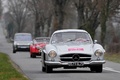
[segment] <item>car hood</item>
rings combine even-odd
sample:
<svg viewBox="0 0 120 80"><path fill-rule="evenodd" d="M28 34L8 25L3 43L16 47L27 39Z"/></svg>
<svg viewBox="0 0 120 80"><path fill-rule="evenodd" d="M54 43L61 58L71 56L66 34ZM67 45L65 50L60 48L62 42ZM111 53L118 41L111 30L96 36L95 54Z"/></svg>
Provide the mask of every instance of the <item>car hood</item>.
<svg viewBox="0 0 120 80"><path fill-rule="evenodd" d="M19 45L31 45L32 43L32 41L15 41L14 44Z"/></svg>

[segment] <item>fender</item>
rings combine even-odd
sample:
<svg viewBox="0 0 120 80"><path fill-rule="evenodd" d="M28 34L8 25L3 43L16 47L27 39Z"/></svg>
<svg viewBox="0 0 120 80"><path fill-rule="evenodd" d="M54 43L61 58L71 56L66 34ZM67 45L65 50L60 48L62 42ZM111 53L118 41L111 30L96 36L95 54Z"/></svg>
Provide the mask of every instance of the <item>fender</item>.
<svg viewBox="0 0 120 80"><path fill-rule="evenodd" d="M94 52L99 49L102 50L103 53L105 53L105 49L99 44L94 44L93 51L94 49Z"/></svg>

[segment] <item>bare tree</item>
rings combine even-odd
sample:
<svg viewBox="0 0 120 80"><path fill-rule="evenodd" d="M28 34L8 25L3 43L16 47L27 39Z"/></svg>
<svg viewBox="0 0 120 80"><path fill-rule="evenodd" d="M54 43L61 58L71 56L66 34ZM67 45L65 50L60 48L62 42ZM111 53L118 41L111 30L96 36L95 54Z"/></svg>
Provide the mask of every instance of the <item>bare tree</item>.
<svg viewBox="0 0 120 80"><path fill-rule="evenodd" d="M63 26L64 19L65 13L65 11L64 10L69 1L70 0L52 0L54 8L54 20L53 27L54 25L54 30L61 29L65 28Z"/></svg>
<svg viewBox="0 0 120 80"><path fill-rule="evenodd" d="M26 0L8 0L8 3L9 11L12 16L12 18L16 24L18 28L17 32L22 32L24 30L25 26L24 26L28 15L28 11L26 7L27 3Z"/></svg>
<svg viewBox="0 0 120 80"><path fill-rule="evenodd" d="M111 18L113 15L114 17L117 12L118 14L119 4L120 6L120 1L118 0L102 0L100 1L99 2L100 10L101 14L100 17L101 31L102 29L101 36L101 43L104 44L104 41L106 33L106 23L110 17Z"/></svg>
<svg viewBox="0 0 120 80"><path fill-rule="evenodd" d="M94 38L96 28L99 26L100 23L101 29L101 44L104 45L104 41L106 32L106 23L110 17L114 16L117 12L117 9L119 9L120 1L118 0L72 0L75 5L77 9L78 15L78 28L87 30L92 36L93 40Z"/></svg>
<svg viewBox="0 0 120 80"><path fill-rule="evenodd" d="M7 39L8 37L8 39L13 37L13 32L14 34L13 27L15 31L14 25L13 22L13 20L11 18L11 14L8 12L7 12L2 15L4 20L5 25L4 23L4 25L7 32L6 37Z"/></svg>
<svg viewBox="0 0 120 80"><path fill-rule="evenodd" d="M89 0L73 0L73 2L75 5L77 9L78 15L78 28L80 29L84 29L88 31L92 36L93 39L94 37L95 31L99 24L100 23L99 20L100 11L97 9L98 1L96 0L97 1Z"/></svg>
<svg viewBox="0 0 120 80"><path fill-rule="evenodd" d="M2 14L3 9L2 6L2 1L0 0L0 17Z"/></svg>
<svg viewBox="0 0 120 80"><path fill-rule="evenodd" d="M33 14L35 17L35 34L36 38L38 36L44 36L42 35L45 30L47 33L48 29L48 27L46 31L45 29L45 25L47 22L48 24L50 20L49 20L51 16L51 8L52 10L51 5L51 1L49 0L27 0L29 5L27 7Z"/></svg>

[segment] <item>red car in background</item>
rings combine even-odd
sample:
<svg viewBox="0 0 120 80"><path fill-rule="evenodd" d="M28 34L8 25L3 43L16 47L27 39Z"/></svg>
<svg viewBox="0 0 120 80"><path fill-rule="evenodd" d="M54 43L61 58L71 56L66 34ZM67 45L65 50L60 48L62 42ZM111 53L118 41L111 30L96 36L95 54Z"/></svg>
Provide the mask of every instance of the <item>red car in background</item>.
<svg viewBox="0 0 120 80"><path fill-rule="evenodd" d="M48 37L35 37L37 38L33 39L33 44L30 45L30 57L32 58L36 58L36 56L41 56L42 47L43 49L47 43L48 45L50 38Z"/></svg>

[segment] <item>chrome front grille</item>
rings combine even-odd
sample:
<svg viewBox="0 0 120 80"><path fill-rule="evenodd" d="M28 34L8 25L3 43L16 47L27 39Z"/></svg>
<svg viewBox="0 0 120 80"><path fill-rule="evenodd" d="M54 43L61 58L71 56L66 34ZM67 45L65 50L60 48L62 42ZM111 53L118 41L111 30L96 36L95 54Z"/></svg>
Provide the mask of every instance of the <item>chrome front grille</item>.
<svg viewBox="0 0 120 80"><path fill-rule="evenodd" d="M85 54L71 53L73 54L65 54L60 56L60 60L63 61L87 61L91 60L91 55Z"/></svg>

